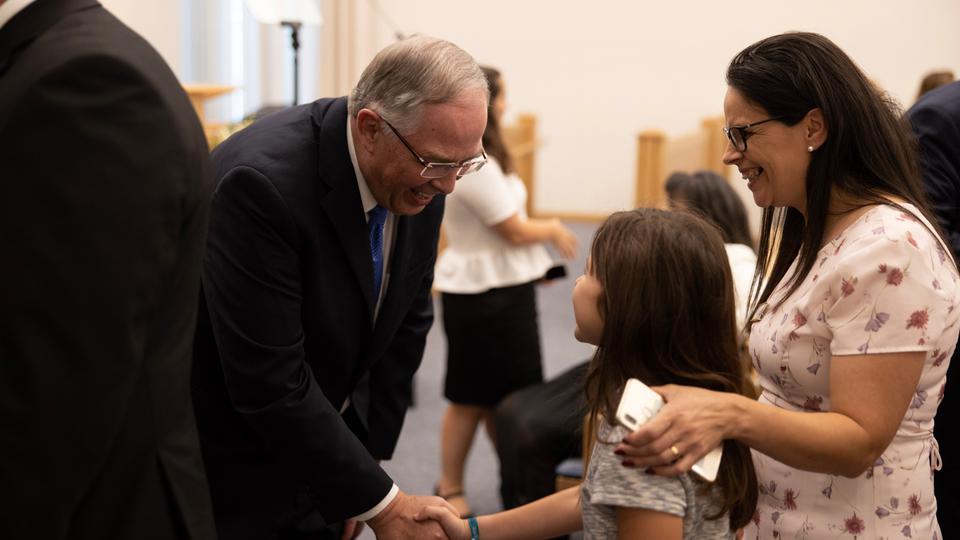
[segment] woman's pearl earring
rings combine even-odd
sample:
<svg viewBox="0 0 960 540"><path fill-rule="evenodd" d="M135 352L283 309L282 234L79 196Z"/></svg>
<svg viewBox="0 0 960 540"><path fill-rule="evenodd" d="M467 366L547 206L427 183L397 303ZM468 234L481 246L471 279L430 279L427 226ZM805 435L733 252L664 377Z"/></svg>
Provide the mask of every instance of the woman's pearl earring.
<svg viewBox="0 0 960 540"><path fill-rule="evenodd" d="M807 151L811 153L814 151L814 147L812 145L807 147Z"/></svg>

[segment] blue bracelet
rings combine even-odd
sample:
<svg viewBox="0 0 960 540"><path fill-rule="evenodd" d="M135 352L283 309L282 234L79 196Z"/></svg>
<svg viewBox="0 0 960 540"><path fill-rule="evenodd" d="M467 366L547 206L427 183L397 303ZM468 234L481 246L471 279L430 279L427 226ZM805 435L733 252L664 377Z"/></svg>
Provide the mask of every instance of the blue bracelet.
<svg viewBox="0 0 960 540"><path fill-rule="evenodd" d="M467 519L467 521L470 528L470 540L480 540L479 528L478 523L476 517L471 517Z"/></svg>

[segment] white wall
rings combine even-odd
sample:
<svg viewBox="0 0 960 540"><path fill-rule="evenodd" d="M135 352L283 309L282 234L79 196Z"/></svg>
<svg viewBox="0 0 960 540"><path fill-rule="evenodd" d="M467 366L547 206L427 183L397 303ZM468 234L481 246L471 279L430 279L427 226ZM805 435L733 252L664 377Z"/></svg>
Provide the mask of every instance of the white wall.
<svg viewBox="0 0 960 540"><path fill-rule="evenodd" d="M158 0L154 1L134 0L100 0L101 4L126 24L141 35L158 51L174 72L179 76L184 63L182 42L185 29L182 25L181 16L182 4L181 0Z"/></svg>
<svg viewBox="0 0 960 540"><path fill-rule="evenodd" d="M763 37L791 29L823 32L851 55L869 75L907 106L911 103L921 76L931 68L949 68L960 74L960 3L955 0L919 0L909 3L892 0L808 0L801 2L770 2L766 0L641 2L637 1L497 0L470 2L459 0L378 0L381 7L405 33L421 32L452 40L473 54L480 61L500 68L506 77L510 112L531 111L539 116L544 143L538 158L536 206L541 212L596 214L627 208L632 204L636 132L653 127L674 134L696 130L702 117L721 114L725 67L730 58L747 45ZM378 24L380 47L391 42L391 30L384 23Z"/></svg>
<svg viewBox="0 0 960 540"><path fill-rule="evenodd" d="M289 30L278 25L259 24L252 16L242 0L163 0L152 2L141 0L101 0L104 6L153 45L183 83L210 83L234 86L236 91L206 102L205 120L215 123L237 121L265 105L286 105L292 100L292 56ZM318 79L321 27L305 26L300 30L300 103L308 102L320 97Z"/></svg>

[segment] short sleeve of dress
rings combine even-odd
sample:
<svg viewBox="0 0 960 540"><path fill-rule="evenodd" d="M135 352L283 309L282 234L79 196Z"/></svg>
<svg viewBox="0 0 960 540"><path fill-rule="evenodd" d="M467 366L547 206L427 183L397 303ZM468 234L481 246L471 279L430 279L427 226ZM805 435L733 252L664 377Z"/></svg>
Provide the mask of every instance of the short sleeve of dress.
<svg viewBox="0 0 960 540"><path fill-rule="evenodd" d="M520 209L520 205L509 181L496 161L490 159L486 166L476 173L467 176L458 181L453 194L463 205L476 215L483 224L489 226L497 224L518 213Z"/></svg>
<svg viewBox="0 0 960 540"><path fill-rule="evenodd" d="M819 277L829 284L820 315L833 333L831 352L835 355L850 355L875 353L921 351L931 350L948 325L954 323L952 295L943 290L946 283L951 291L956 275L952 268L952 263L935 236L911 215L885 211L882 219L872 220L841 241L832 257L837 258L828 274Z"/></svg>
<svg viewBox="0 0 960 540"><path fill-rule="evenodd" d="M591 454L588 476L585 487L588 491L590 504L620 507L648 509L681 517L686 514L687 500L683 484L678 477L669 477L647 474L641 469L623 467L618 458L613 452L613 445L597 442ZM627 431L617 432L621 439Z"/></svg>

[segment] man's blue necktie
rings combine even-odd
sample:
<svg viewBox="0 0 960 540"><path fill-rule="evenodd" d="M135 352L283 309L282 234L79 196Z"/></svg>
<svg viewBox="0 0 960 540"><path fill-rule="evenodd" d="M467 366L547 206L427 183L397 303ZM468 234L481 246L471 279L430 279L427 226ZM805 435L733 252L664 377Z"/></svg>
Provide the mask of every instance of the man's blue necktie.
<svg viewBox="0 0 960 540"><path fill-rule="evenodd" d="M383 233L384 225L387 215L387 210L377 204L368 214L369 218L368 224L369 232L370 247L373 265L373 284L374 302L376 303L379 298L383 269Z"/></svg>

